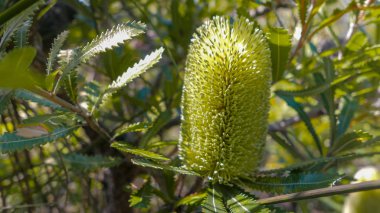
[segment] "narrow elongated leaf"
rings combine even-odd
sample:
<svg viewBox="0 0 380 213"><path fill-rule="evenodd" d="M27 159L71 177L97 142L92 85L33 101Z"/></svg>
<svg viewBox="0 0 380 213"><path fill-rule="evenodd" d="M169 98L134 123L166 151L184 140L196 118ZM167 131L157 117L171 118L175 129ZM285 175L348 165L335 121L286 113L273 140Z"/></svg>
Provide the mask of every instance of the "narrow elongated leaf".
<svg viewBox="0 0 380 213"><path fill-rule="evenodd" d="M369 157L380 154L380 152L372 152L368 153L360 153L362 154L354 153L346 154L338 156L330 157L317 158L315 159L302 162L296 163L290 166L282 168L261 171L257 173L257 176L268 176L266 175L275 176L281 176L285 174L296 173L300 173L305 170L309 171L314 170L316 171L320 169L317 168L323 168L325 165L338 162L338 163L342 163L350 161L356 159L360 158Z"/></svg>
<svg viewBox="0 0 380 213"><path fill-rule="evenodd" d="M362 131L353 131L355 132L350 132L340 136L336 140L333 145L330 149L330 154L334 155L349 151L353 151L356 148L362 145L367 141L371 139L372 139L372 137L369 133Z"/></svg>
<svg viewBox="0 0 380 213"><path fill-rule="evenodd" d="M207 196L207 192L202 192L204 193L199 193L191 194L187 196L180 199L175 205L177 207L183 205L188 205L190 206L195 205L199 205Z"/></svg>
<svg viewBox="0 0 380 213"><path fill-rule="evenodd" d="M84 170L86 171L93 170L101 168L106 168L113 167L119 165L122 161L122 159L118 158L114 158L97 155L93 156L90 156L77 153L69 153L71 154L63 155L62 157L64 162L69 165L71 169L83 171Z"/></svg>
<svg viewBox="0 0 380 213"><path fill-rule="evenodd" d="M156 169L165 170L183 174L191 175L200 176L200 175L192 171L187 170L182 168L169 165L163 164L146 159L134 159L130 160L135 164L140 166L153 168Z"/></svg>
<svg viewBox="0 0 380 213"><path fill-rule="evenodd" d="M159 48L143 59L141 60L132 67L127 69L127 71L126 71L114 81L113 81L109 87L108 86L107 92L113 92L125 86L126 84L130 82L149 69L160 60L161 57L164 50L163 48Z"/></svg>
<svg viewBox="0 0 380 213"><path fill-rule="evenodd" d="M287 91L289 90L277 90L276 93L277 94L281 96L286 96L301 97L318 95L322 93L332 86L327 82L323 83L323 84L312 87L306 89Z"/></svg>
<svg viewBox="0 0 380 213"><path fill-rule="evenodd" d="M282 79L286 66L288 62L289 55L291 48L291 37L286 29L280 28L270 28L269 31L268 39L269 45L271 51L272 67L272 79L273 83L277 82L277 81Z"/></svg>
<svg viewBox="0 0 380 213"><path fill-rule="evenodd" d="M26 90L20 89L19 89L14 92L16 98L21 99L28 101L34 102L42 106L50 107L50 108L62 111L68 111L55 103L43 98L32 93Z"/></svg>
<svg viewBox="0 0 380 213"><path fill-rule="evenodd" d="M341 135L345 133L348 128L355 113L358 107L358 103L357 100L348 98L349 97L344 97L344 104L342 109L339 115L338 120L337 136L339 137Z"/></svg>
<svg viewBox="0 0 380 213"><path fill-rule="evenodd" d="M13 36L16 31L24 25L27 20L31 18L31 17L35 12L45 1L46 0L38 0L36 1L26 9L22 10L22 12L14 16L10 19L4 24L0 22L0 25L3 25L2 27L0 31L0 37L1 35L0 44L0 53L2 49L3 49Z"/></svg>
<svg viewBox="0 0 380 213"><path fill-rule="evenodd" d="M100 95L91 111L92 112L100 105L104 102L104 99L107 99L111 97L112 93L113 93L120 89L143 73L145 72L158 62L160 59L164 50L163 48L160 48L144 58L137 63L132 67L127 69L125 72L109 85L107 89Z"/></svg>
<svg viewBox="0 0 380 213"><path fill-rule="evenodd" d="M309 4L309 1L305 0L297 0L297 2L298 14L301 21L301 23L303 26L306 22L307 12Z"/></svg>
<svg viewBox="0 0 380 213"><path fill-rule="evenodd" d="M47 75L49 75L53 69L55 63L58 55L68 35L68 31L65 31L60 34L55 39L52 45L49 55L46 67L46 71Z"/></svg>
<svg viewBox="0 0 380 213"><path fill-rule="evenodd" d="M115 133L114 138L115 138L126 133L132 132L136 132L143 131L149 128L152 125L148 122L139 122L132 124L124 125L116 130Z"/></svg>
<svg viewBox="0 0 380 213"><path fill-rule="evenodd" d="M17 133L4 133L6 134L0 136L0 152L3 153L12 152L21 150L25 149L29 149L35 146L42 145L46 143L51 142L60 138L66 137L68 135L73 131L79 127L77 126L73 126L75 127L66 127L58 128L54 130L48 134L42 135L38 137L28 138L22 137L17 135Z"/></svg>
<svg viewBox="0 0 380 213"><path fill-rule="evenodd" d="M315 173L295 173L290 175L286 177L282 176L260 176L252 177L252 179L245 178L240 180L243 184L251 189L275 193L290 193L304 191L319 188L326 187L331 185L342 178L342 176L337 174Z"/></svg>
<svg viewBox="0 0 380 213"><path fill-rule="evenodd" d="M10 103L11 99L13 96L13 92L9 90L0 90L0 113L1 115L6 108L7 108L9 103Z"/></svg>
<svg viewBox="0 0 380 213"><path fill-rule="evenodd" d="M56 128L61 127L65 125L67 126L71 126L75 125L76 122L81 119L76 113L68 112L58 112L60 111L50 114L36 115L36 116L28 118L22 121L22 125L25 126L42 125L46 126L50 128Z"/></svg>
<svg viewBox="0 0 380 213"><path fill-rule="evenodd" d="M279 95L286 103L296 111L298 115L302 120L305 124L308 130L312 136L317 147L321 155L323 155L322 146L319 138L312 124L310 119L304 110L303 106L294 100L294 98L289 96Z"/></svg>
<svg viewBox="0 0 380 213"><path fill-rule="evenodd" d="M147 158L155 160L163 161L170 160L170 159L163 156L163 155L148 151L143 149L139 149L125 143L117 142L113 142L111 145L111 147L115 148L123 152L125 152Z"/></svg>
<svg viewBox="0 0 380 213"><path fill-rule="evenodd" d="M86 61L100 53L117 46L123 42L132 38L142 33L145 27L145 25L139 22L130 22L126 23L119 24L103 33L87 44L81 49L75 49L70 55L68 62L63 66L62 70L62 74L58 80L53 91L57 91L60 85L61 80L63 79L82 63L86 62Z"/></svg>
<svg viewBox="0 0 380 213"><path fill-rule="evenodd" d="M129 22L125 23L119 24L110 29L98 36L90 42L83 47L81 57L81 61L84 62L97 54L117 46L125 41L130 39L144 32L145 28L145 24L138 22Z"/></svg>
<svg viewBox="0 0 380 213"><path fill-rule="evenodd" d="M26 20L18 30L16 31L15 36L15 44L17 48L21 48L27 45L28 43L28 36L30 28L32 24L32 22L29 18L29 20Z"/></svg>

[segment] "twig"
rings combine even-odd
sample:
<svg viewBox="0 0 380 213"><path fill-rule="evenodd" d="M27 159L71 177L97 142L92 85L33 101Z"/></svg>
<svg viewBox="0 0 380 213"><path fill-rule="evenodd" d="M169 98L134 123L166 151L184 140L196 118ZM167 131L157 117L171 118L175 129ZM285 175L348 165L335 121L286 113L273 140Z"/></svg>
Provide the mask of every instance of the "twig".
<svg viewBox="0 0 380 213"><path fill-rule="evenodd" d="M289 202L298 201L302 200L322 197L355 192L371 190L376 189L380 189L380 180L375 181L369 181L361 183L344 185L325 188L320 189L312 190L296 193L282 195L263 199L257 200L258 203L263 205L274 204Z"/></svg>
<svg viewBox="0 0 380 213"><path fill-rule="evenodd" d="M57 96L42 89L38 88L35 88L31 90L31 91L38 95L39 95L63 107L71 111L76 113L85 119L86 122L90 128L96 132L103 138L109 140L111 139L111 136L92 119L91 115L90 115L85 111L79 107L72 104L62 99Z"/></svg>

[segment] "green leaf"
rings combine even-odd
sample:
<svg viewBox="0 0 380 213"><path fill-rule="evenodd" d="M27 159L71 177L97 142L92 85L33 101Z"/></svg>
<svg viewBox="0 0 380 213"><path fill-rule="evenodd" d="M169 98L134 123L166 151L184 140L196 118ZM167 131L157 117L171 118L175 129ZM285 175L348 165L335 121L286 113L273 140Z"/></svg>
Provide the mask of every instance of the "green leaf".
<svg viewBox="0 0 380 213"><path fill-rule="evenodd" d="M283 193L291 193L304 191L314 189L325 187L329 186L340 180L342 176L337 174L319 173L303 173L287 174L290 175L285 177L286 173L281 176L275 176L271 175L267 176L259 176L248 178L241 178L240 180L243 185L250 188L250 189L282 194Z"/></svg>
<svg viewBox="0 0 380 213"><path fill-rule="evenodd" d="M27 20L31 19L31 17L34 13L45 1L46 0L38 0L33 3L32 5L30 0L28 4L23 6L27 6L21 11L13 11L17 13L13 14L8 14L11 18L3 20L8 20L4 23L1 23L2 21L0 21L1 31L0 30L0 35L2 35L1 39L0 40L0 52L4 49L16 31L24 25ZM2 13L0 13L0 20L4 17L6 17L8 12L12 12L12 10L17 8L12 7Z"/></svg>
<svg viewBox="0 0 380 213"><path fill-rule="evenodd" d="M69 165L72 169L82 171L84 170L87 171L93 170L101 168L106 168L113 167L119 165L122 161L122 159L118 158L114 158L102 156L101 155L89 156L78 153L71 153L62 156L64 162Z"/></svg>
<svg viewBox="0 0 380 213"><path fill-rule="evenodd" d="M269 28L268 40L270 49L271 50L272 68L272 79L273 83L274 83L282 79L287 63L288 63L289 55L291 48L291 37L286 29L280 28Z"/></svg>
<svg viewBox="0 0 380 213"><path fill-rule="evenodd" d="M257 176L268 176L266 175L275 176L280 176L285 174L296 173L301 173L304 171L309 171L313 170L316 171L321 170L318 168L322 168L326 169L325 166L329 164L336 163L342 163L350 161L356 159L360 158L369 157L380 154L380 152L373 152L369 153L364 153L360 154L356 153L345 154L340 156L328 157L315 158L315 159L305 161L297 163L294 163L290 166L282 168L261 171L257 173Z"/></svg>
<svg viewBox="0 0 380 213"><path fill-rule="evenodd" d="M355 113L358 108L358 101L354 99L351 99L347 97L344 97L344 104L338 118L338 122L337 135L338 137L343 134L345 133L348 128Z"/></svg>
<svg viewBox="0 0 380 213"><path fill-rule="evenodd" d="M32 24L32 21L29 19L30 20L26 20L19 29L18 28L15 34L15 45L17 48L21 48L27 45L28 43L28 36L30 28Z"/></svg>
<svg viewBox="0 0 380 213"><path fill-rule="evenodd" d="M223 199L223 194L218 190L219 189L212 186L207 189L207 196L203 204L202 205L202 212L205 213L228 213L227 207L225 205Z"/></svg>
<svg viewBox="0 0 380 213"><path fill-rule="evenodd" d="M151 185L150 181L148 181L144 183L144 184L140 189L136 190L133 191L129 199L130 207L139 208L148 208L149 206L152 195L153 189Z"/></svg>
<svg viewBox="0 0 380 213"><path fill-rule="evenodd" d="M163 156L163 155L151 152L143 149L139 149L125 143L117 142L113 142L111 145L111 147L115 148L123 152L125 152L147 158L155 160L164 161L170 160L170 159Z"/></svg>
<svg viewBox="0 0 380 213"><path fill-rule="evenodd" d="M117 129L115 132L114 138L115 138L121 135L131 132L138 132L143 131L149 128L152 125L148 122L136 122L138 123L128 124L124 125Z"/></svg>
<svg viewBox="0 0 380 213"><path fill-rule="evenodd" d="M65 31L60 34L55 39L53 43L50 51L49 56L47 61L46 70L47 75L49 75L52 71L58 55L68 35L68 31Z"/></svg>
<svg viewBox="0 0 380 213"><path fill-rule="evenodd" d="M68 112L58 112L60 111L50 114L36 115L36 116L28 118L22 121L23 126L24 125L44 125L49 127L50 128L56 128L66 126L71 126L75 125L76 122L82 119L81 117L77 116L77 114L76 113Z"/></svg>
<svg viewBox="0 0 380 213"><path fill-rule="evenodd" d="M128 83L139 76L140 75L145 72L158 62L162 56L162 54L164 50L163 48L159 48L143 59L141 60L132 67L127 69L127 71L126 71L114 81L109 86L106 91L111 93L114 92L123 87Z"/></svg>
<svg viewBox="0 0 380 213"><path fill-rule="evenodd" d="M0 114L2 114L5 109L7 109L9 102L10 104L11 99L14 95L12 91L6 90L0 90Z"/></svg>
<svg viewBox="0 0 380 213"><path fill-rule="evenodd" d="M137 63L133 65L133 67L128 68L124 73L111 83L108 87L99 97L96 103L91 111L92 112L100 105L104 102L104 99L106 99L110 98L112 94L120 89L130 82L134 79L138 77L143 73L145 72L158 62L162 56L164 49L160 48L144 58Z"/></svg>
<svg viewBox="0 0 380 213"><path fill-rule="evenodd" d="M58 105L53 102L52 102L26 90L21 89L17 89L14 94L16 98L21 99L28 101L34 102L42 106L44 106L57 110L63 111L67 111L67 110Z"/></svg>
<svg viewBox="0 0 380 213"><path fill-rule="evenodd" d="M312 136L320 154L321 155L323 155L322 146L319 138L312 124L310 119L304 110L303 106L294 100L294 98L292 97L287 96L283 95L279 95L286 103L296 111L298 115L302 120L305 124L308 130Z"/></svg>
<svg viewBox="0 0 380 213"><path fill-rule="evenodd" d="M339 154L345 152L353 150L364 144L364 143L369 140L373 138L372 137L369 133L362 131L353 131L355 132L350 132L342 135L335 140L332 147L330 149L330 154L333 155Z"/></svg>
<svg viewBox="0 0 380 213"><path fill-rule="evenodd" d="M192 175L196 176L200 176L200 175L192 171L187 170L182 168L169 165L163 164L146 159L134 159L130 160L135 164L140 166L163 170L170 171L182 174Z"/></svg>
<svg viewBox="0 0 380 213"><path fill-rule="evenodd" d="M36 74L38 73L33 74L29 69L29 67L34 59L36 54L36 50L31 47L26 47L22 48L14 49L3 57L0 62L0 87L5 88L31 88L35 85L38 85L42 83L42 78Z"/></svg>
<svg viewBox="0 0 380 213"><path fill-rule="evenodd" d="M170 111L163 111L165 112L161 112L160 114L153 123L151 127L148 130L143 136L139 144L140 147L145 147L148 143L150 139L156 135L160 130L162 128L169 122L171 118L171 114Z"/></svg>
<svg viewBox="0 0 380 213"><path fill-rule="evenodd" d="M203 212L217 213L221 212L236 213L242 213L246 212L248 213L252 212L263 213L270 213L271 211L263 206L262 206L256 202L256 198L252 195L244 191L237 186L236 185L232 186L223 185L219 184L212 184L207 190L207 195L206 199L203 204L202 207Z"/></svg>
<svg viewBox="0 0 380 213"><path fill-rule="evenodd" d="M128 23L123 23L115 26L99 35L94 39L83 47L81 53L81 61L84 62L88 60L92 57L100 53L117 46L125 41L130 39L143 33L145 29L145 24L138 22L126 22Z"/></svg>
<svg viewBox="0 0 380 213"><path fill-rule="evenodd" d="M359 51L360 50L367 44L368 40L367 36L362 32L360 30L353 35L347 43L345 47L350 51L355 52Z"/></svg>
<svg viewBox="0 0 380 213"><path fill-rule="evenodd" d="M74 103L77 103L78 93L78 87L77 82L78 74L75 72L73 72L68 75L67 76L64 80L64 89L66 90L67 94Z"/></svg>
<svg viewBox="0 0 380 213"><path fill-rule="evenodd" d="M301 23L303 26L306 22L307 12L309 5L310 2L306 0L297 0L297 2L298 14L301 21Z"/></svg>
<svg viewBox="0 0 380 213"><path fill-rule="evenodd" d="M327 90L331 86L330 83L326 82L325 83L305 89L297 90L290 90L292 91L286 90L279 90L275 91L276 94L280 96L287 96L298 97L302 97L318 95L322 93Z"/></svg>
<svg viewBox="0 0 380 213"><path fill-rule="evenodd" d="M73 131L79 127L77 126L73 126L75 127L66 127L58 128L47 134L42 135L37 137L29 138L22 137L18 135L16 134L18 133L6 133L0 136L0 151L1 153L5 153L17 151L25 149L29 149L35 146L42 145L67 136L68 135Z"/></svg>
<svg viewBox="0 0 380 213"><path fill-rule="evenodd" d="M205 192L201 192L203 193L197 193L191 194L180 199L175 205L175 207L180 207L178 206L184 205L195 206L193 205L199 206L202 201L207 197L207 193Z"/></svg>
<svg viewBox="0 0 380 213"><path fill-rule="evenodd" d="M57 91L60 85L61 79L64 79L69 74L78 66L82 63L86 62L91 58L102 52L104 52L108 49L114 48L123 42L132 38L142 33L145 27L145 25L139 22L130 22L117 25L98 36L90 42L85 45L82 49L74 49L70 54L68 62L63 66L62 71L62 75L58 80L53 91Z"/></svg>

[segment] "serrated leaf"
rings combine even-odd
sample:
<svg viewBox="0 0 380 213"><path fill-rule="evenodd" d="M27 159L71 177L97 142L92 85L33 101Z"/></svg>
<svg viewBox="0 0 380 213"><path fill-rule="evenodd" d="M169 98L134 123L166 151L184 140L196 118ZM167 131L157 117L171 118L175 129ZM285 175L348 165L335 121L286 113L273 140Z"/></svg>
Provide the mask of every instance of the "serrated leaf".
<svg viewBox="0 0 380 213"><path fill-rule="evenodd" d="M165 170L183 174L191 175L200 176L200 175L192 171L187 170L182 168L169 165L163 164L146 159L134 159L130 160L135 164L140 166L153 168L156 169Z"/></svg>
<svg viewBox="0 0 380 213"><path fill-rule="evenodd" d="M129 199L130 207L139 208L148 208L149 206L152 195L152 187L150 181L148 181L144 183L144 184L140 189L136 190L133 191Z"/></svg>
<svg viewBox="0 0 380 213"><path fill-rule="evenodd" d="M35 85L38 85L42 83L42 78L37 73L33 73L28 69L34 59L36 54L36 49L29 47L22 48L14 49L3 57L0 61L0 87L5 88L31 88Z"/></svg>
<svg viewBox="0 0 380 213"><path fill-rule="evenodd" d="M23 26L26 20L30 19L30 18L35 12L45 1L46 0L37 0L37 1L29 6L23 10L18 14L14 16L5 23L0 23L0 25L2 28L0 32L0 36L1 34L2 36L0 40L0 52L4 47L5 49L6 45L10 40L14 34L19 28ZM5 11L4 13L1 14L5 14Z"/></svg>
<svg viewBox="0 0 380 213"><path fill-rule="evenodd" d="M243 185L251 189L280 194L284 193L288 193L299 192L314 189L330 186L330 185L334 184L342 178L342 175L335 174L321 173L290 173L289 176L258 176L250 178L241 178L240 180Z"/></svg>
<svg viewBox="0 0 380 213"><path fill-rule="evenodd" d="M4 110L8 107L9 102L10 104L11 99L13 96L14 95L12 91L8 90L0 90L0 114L2 114Z"/></svg>
<svg viewBox="0 0 380 213"><path fill-rule="evenodd" d="M202 202L202 212L205 213L228 213L228 211L223 201L223 195L218 189L213 186L212 186L207 189L207 196L204 202L203 204Z"/></svg>
<svg viewBox="0 0 380 213"><path fill-rule="evenodd" d="M29 149L35 146L42 145L46 143L51 142L60 138L66 137L68 135L73 131L79 127L77 126L73 126L75 127L66 127L58 128L54 130L48 134L37 137L31 138L27 138L19 136L15 133L6 133L0 136L0 152L3 153L12 152L21 150L25 149Z"/></svg>
<svg viewBox="0 0 380 213"><path fill-rule="evenodd" d="M247 212L248 213L252 212L263 213L270 213L270 210L261 205L256 202L256 198L252 195L239 188L238 186L230 186L219 184L213 184L208 188L207 193L207 197L202 206L203 212L218 213L218 212L239 213Z"/></svg>
<svg viewBox="0 0 380 213"><path fill-rule="evenodd" d="M50 128L56 128L64 126L70 126L75 125L76 121L81 120L81 118L77 116L77 114L76 113L68 112L55 112L51 114L49 114L37 115L33 117L28 118L22 121L22 125L30 126L31 125L42 125L46 126Z"/></svg>
<svg viewBox="0 0 380 213"><path fill-rule="evenodd" d="M55 38L50 51L49 56L47 61L46 70L47 75L49 75L53 69L55 63L58 55L68 35L68 31L63 31L62 33L57 36L57 38Z"/></svg>
<svg viewBox="0 0 380 213"><path fill-rule="evenodd" d="M107 157L99 155L91 156L85 155L78 153L71 153L62 156L64 162L69 165L72 169L77 170L83 171L84 170L86 171L93 170L101 168L106 168L113 167L119 165L122 161L123 160L119 158L115 158Z"/></svg>
<svg viewBox="0 0 380 213"><path fill-rule="evenodd" d="M17 48L21 48L27 45L28 43L28 35L30 28L32 24L32 21L29 19L24 22L20 28L18 28L15 34L15 44Z"/></svg>
<svg viewBox="0 0 380 213"><path fill-rule="evenodd" d="M90 42L85 45L82 49L74 49L70 55L70 60L66 63L62 69L62 74L55 84L54 92L58 90L61 80L63 79L82 63L87 61L98 54L107 50L115 47L127 40L142 33L145 27L145 25L139 22L130 22L117 25L98 36Z"/></svg>
<svg viewBox="0 0 380 213"><path fill-rule="evenodd" d="M144 58L137 63L132 67L127 69L125 72L109 85L107 89L100 95L91 111L92 113L99 106L107 99L111 97L112 93L113 93L120 89L143 73L145 72L158 62L160 59L164 50L163 48L160 48Z"/></svg>
<svg viewBox="0 0 380 213"><path fill-rule="evenodd" d="M136 155L146 158L153 159L151 160L165 161L170 160L170 159L163 156L163 155L152 152L142 149L136 148L132 146L125 143L117 142L113 142L111 145L111 147L115 148L123 152L125 152Z"/></svg>
<svg viewBox="0 0 380 213"><path fill-rule="evenodd" d="M138 132L143 131L147 129L151 126L151 123L147 122L138 122L136 123L123 125L122 127L118 128L115 132L114 138L115 138L121 135L131 132Z"/></svg>
<svg viewBox="0 0 380 213"><path fill-rule="evenodd" d="M53 102L52 102L26 90L21 89L17 89L14 94L16 98L21 99L28 101L31 101L43 106L49 107L53 109L63 111L67 111L67 110L58 105Z"/></svg>
<svg viewBox="0 0 380 213"><path fill-rule="evenodd" d="M182 205L190 205L188 206L199 205L207 196L207 192L202 192L204 193L197 193L191 194L180 199L175 205L175 207L178 207Z"/></svg>
<svg viewBox="0 0 380 213"><path fill-rule="evenodd" d="M274 83L282 79L287 63L288 63L289 55L291 48L291 37L286 29L280 28L269 28L268 40L270 49L271 50L272 68L272 79L273 83Z"/></svg>
<svg viewBox="0 0 380 213"><path fill-rule="evenodd" d="M371 139L372 139L372 135L366 132L362 131L353 131L355 132L350 132L342 135L335 140L332 147L330 149L330 154L333 155L339 154L345 152L352 150L362 145L367 141Z"/></svg>
<svg viewBox="0 0 380 213"><path fill-rule="evenodd" d="M297 2L298 14L301 21L301 23L303 26L306 22L307 13L308 7L310 2L306 0L297 0Z"/></svg>
<svg viewBox="0 0 380 213"><path fill-rule="evenodd" d="M145 72L158 62L161 58L162 54L164 50L163 48L159 48L150 54L145 57L145 58L141 60L132 67L127 69L127 71L126 71L114 81L109 86L106 91L106 93L110 93L114 92L123 87L128 83L139 76L140 75Z"/></svg>
<svg viewBox="0 0 380 213"><path fill-rule="evenodd" d="M97 54L117 46L125 41L130 39L144 32L145 28L145 24L138 22L129 22L125 23L119 24L99 35L94 39L82 48L81 61L84 62Z"/></svg>
<svg viewBox="0 0 380 213"><path fill-rule="evenodd" d="M298 115L305 124L308 130L312 136L320 154L321 155L323 155L322 146L319 138L311 121L309 117L304 110L303 106L297 102L295 100L293 97L291 97L283 95L279 95L286 103L296 111Z"/></svg>

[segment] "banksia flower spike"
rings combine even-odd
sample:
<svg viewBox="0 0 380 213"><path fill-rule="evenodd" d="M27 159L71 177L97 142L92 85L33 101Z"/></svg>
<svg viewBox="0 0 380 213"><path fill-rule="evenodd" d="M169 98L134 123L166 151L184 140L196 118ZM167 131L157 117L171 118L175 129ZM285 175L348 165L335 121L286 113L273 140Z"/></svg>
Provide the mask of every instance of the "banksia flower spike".
<svg viewBox="0 0 380 213"><path fill-rule="evenodd" d="M213 182L225 183L237 176L244 176L256 170L262 155L267 129L267 121L269 106L269 100L271 80L271 66L270 51L264 33L246 18L238 18L232 23L226 18L216 16L197 29L190 46L186 64L182 101L181 129L179 145L180 157L186 168L207 177Z"/></svg>

